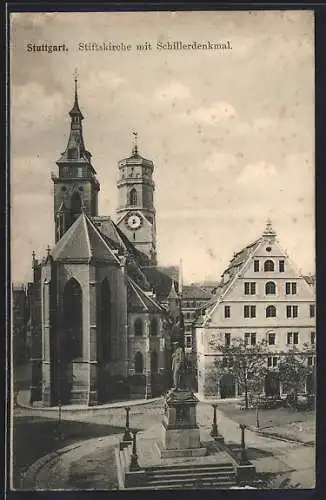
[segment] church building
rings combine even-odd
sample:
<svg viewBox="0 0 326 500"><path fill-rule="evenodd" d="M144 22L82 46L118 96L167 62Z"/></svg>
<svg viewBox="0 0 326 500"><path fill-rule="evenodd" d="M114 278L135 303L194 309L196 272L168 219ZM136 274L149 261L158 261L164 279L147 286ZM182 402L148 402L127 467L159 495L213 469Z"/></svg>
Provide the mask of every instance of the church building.
<svg viewBox="0 0 326 500"><path fill-rule="evenodd" d="M175 306L180 307L180 301L172 292L177 285L163 269L157 267L156 244L156 228L154 200L153 162L144 158L139 154L136 137L131 155L118 162L118 205L114 222L111 217L98 215L98 200L100 186L90 153L86 148L83 135L82 122L84 118L79 106L77 91L77 79L73 106L69 114L71 121L68 143L57 162L58 172L52 175L54 190L54 217L55 245L40 262L33 253L34 282L29 290L33 304L32 369L31 402L39 401L45 406L64 404L96 405L123 396L139 398L160 395L170 384L171 335Z"/></svg>

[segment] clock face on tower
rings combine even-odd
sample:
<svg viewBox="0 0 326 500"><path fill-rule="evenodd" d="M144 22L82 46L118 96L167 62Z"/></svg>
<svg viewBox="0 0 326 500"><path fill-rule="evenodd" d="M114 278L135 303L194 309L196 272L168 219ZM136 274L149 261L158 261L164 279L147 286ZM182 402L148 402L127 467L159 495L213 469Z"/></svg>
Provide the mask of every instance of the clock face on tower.
<svg viewBox="0 0 326 500"><path fill-rule="evenodd" d="M134 230L139 228L141 225L141 219L138 214L133 214L129 216L127 220L127 224L129 228Z"/></svg>

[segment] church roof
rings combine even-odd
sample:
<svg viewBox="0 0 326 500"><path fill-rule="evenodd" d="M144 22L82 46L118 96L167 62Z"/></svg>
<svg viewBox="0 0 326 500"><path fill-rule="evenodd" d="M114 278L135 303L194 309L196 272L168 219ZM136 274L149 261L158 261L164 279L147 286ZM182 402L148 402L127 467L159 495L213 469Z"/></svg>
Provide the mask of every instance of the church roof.
<svg viewBox="0 0 326 500"><path fill-rule="evenodd" d="M110 217L105 217L97 216L91 218L104 238L109 244L123 252L134 256L138 263L140 265L148 263L148 257L135 248L135 246L128 239L115 223L114 223Z"/></svg>
<svg viewBox="0 0 326 500"><path fill-rule="evenodd" d="M166 311L159 303L155 298L145 293L141 288L135 281L128 277L128 302L130 310L134 312L142 312L161 313Z"/></svg>
<svg viewBox="0 0 326 500"><path fill-rule="evenodd" d="M109 246L93 223L83 211L76 220L64 234L53 249L50 254L54 261L67 260L89 260L92 258L108 262L120 263L114 252L114 249Z"/></svg>
<svg viewBox="0 0 326 500"><path fill-rule="evenodd" d="M185 299L205 299L209 300L212 296L212 287L210 288L206 288L203 286L202 286L194 284L190 285L183 285L182 292L182 298Z"/></svg>
<svg viewBox="0 0 326 500"><path fill-rule="evenodd" d="M163 300L167 299L171 289L172 280L174 280L175 289L178 291L178 285L177 278L175 278L173 272L175 269L171 267L166 269L166 272L164 267L146 266L141 269L152 286L156 294L159 299Z"/></svg>

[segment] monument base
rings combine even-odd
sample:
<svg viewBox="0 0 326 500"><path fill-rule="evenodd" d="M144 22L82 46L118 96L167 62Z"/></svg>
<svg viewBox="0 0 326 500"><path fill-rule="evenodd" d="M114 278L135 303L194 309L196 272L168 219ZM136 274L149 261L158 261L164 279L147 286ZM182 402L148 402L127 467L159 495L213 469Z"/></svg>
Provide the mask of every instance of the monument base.
<svg viewBox="0 0 326 500"><path fill-rule="evenodd" d="M200 430L196 421L196 408L198 401L190 389L172 389L167 394L165 400L165 413L162 425L162 445L160 448L160 458L206 456L207 450L201 445L200 438Z"/></svg>
<svg viewBox="0 0 326 500"><path fill-rule="evenodd" d="M199 457L206 456L207 452L206 448L202 447L193 448L189 448L181 449L183 448L175 449L166 449L161 447L163 446L159 443L157 442L155 443L160 455L161 460L162 459L171 458L194 457Z"/></svg>

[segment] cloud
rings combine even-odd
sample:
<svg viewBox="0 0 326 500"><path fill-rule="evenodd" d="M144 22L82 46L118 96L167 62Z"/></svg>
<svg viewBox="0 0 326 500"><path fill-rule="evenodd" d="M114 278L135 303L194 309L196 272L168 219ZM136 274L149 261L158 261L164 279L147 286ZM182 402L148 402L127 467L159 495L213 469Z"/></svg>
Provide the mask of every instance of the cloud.
<svg viewBox="0 0 326 500"><path fill-rule="evenodd" d="M89 74L85 83L82 83L83 90L88 96L98 92L99 91L103 91L114 90L120 87L125 83L125 79L116 73L112 71L104 71L92 72Z"/></svg>
<svg viewBox="0 0 326 500"><path fill-rule="evenodd" d="M179 115L179 118L193 122L199 125L203 125L214 126L220 122L225 120L232 119L238 117L236 111L232 105L226 102L214 102L211 106L207 107L199 107L191 111L189 110L186 112Z"/></svg>
<svg viewBox="0 0 326 500"><path fill-rule="evenodd" d="M202 169L214 173L216 173L236 166L238 162L236 157L230 153L226 153L214 152L207 156L205 160L202 163Z"/></svg>
<svg viewBox="0 0 326 500"><path fill-rule="evenodd" d="M270 183L274 183L279 180L278 170L273 164L266 161L260 161L255 163L247 165L243 168L241 172L236 181L239 185L245 186L261 188L263 184L264 188Z"/></svg>
<svg viewBox="0 0 326 500"><path fill-rule="evenodd" d="M44 87L38 83L32 82L26 85L12 86L11 91L11 105L13 121L13 126L19 125L19 130L22 131L26 127L30 127L37 123L42 123L42 127L47 122L53 122L56 117L61 117L65 111L63 96L58 92L46 93ZM37 103L37 110L36 112L35 103Z"/></svg>
<svg viewBox="0 0 326 500"><path fill-rule="evenodd" d="M158 101L164 100L168 101L177 100L182 100L191 99L192 95L190 88L180 82L176 81L175 82L171 82L165 86L160 88L156 91L154 95L155 99L160 100Z"/></svg>

